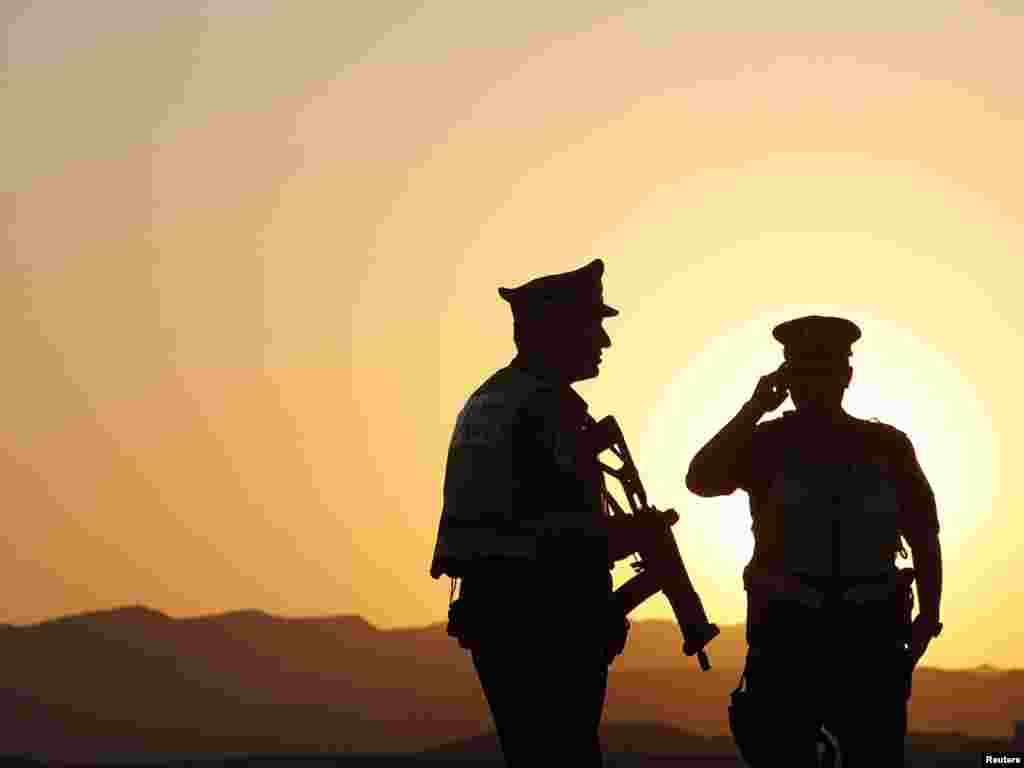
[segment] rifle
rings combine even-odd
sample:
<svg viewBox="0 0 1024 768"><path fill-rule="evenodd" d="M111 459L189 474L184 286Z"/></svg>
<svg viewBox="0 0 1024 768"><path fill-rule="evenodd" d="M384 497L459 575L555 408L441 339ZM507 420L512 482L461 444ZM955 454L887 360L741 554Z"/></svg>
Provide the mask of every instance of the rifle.
<svg viewBox="0 0 1024 768"><path fill-rule="evenodd" d="M593 455L599 457L603 451L610 450L622 463L622 467L614 468L597 459L602 471L620 482L633 516L645 531L637 552L641 559L631 564L637 574L613 592L615 603L625 616L642 602L661 590L670 604L683 637L683 651L688 656L697 655L701 670L710 670L710 664L704 648L720 631L717 626L709 622L700 599L692 585L670 527L680 519L674 509L661 511L647 503L647 496L621 430L614 417L609 415L599 421L588 416L588 435ZM604 485L602 491L612 517L627 514Z"/></svg>

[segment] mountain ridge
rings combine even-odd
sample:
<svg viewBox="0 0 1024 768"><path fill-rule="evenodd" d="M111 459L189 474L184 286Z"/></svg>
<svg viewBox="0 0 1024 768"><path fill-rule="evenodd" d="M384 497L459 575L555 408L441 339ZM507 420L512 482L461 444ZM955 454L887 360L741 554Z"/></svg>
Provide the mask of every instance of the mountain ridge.
<svg viewBox="0 0 1024 768"><path fill-rule="evenodd" d="M88 760L107 753L419 752L491 730L490 715L470 658L438 623L416 628L379 629L357 614L291 618L248 609L178 619L145 606L134 605L61 617L30 625L12 625L0 634L0 720L10 725L0 733L0 753L40 754L52 760ZM728 733L726 710L728 695L737 682L745 654L744 627L728 624L708 648L714 668L702 673L693 658L682 656L679 628L667 620L634 621L625 653L610 666L604 722L640 721L676 727L705 739ZM1024 719L1024 671L940 670L926 667L916 670L910 712L912 730L936 732L962 731L977 736L1007 738L1013 719Z"/></svg>
<svg viewBox="0 0 1024 768"><path fill-rule="evenodd" d="M36 628L57 623L79 622L104 617L111 619L126 617L139 617L172 622L218 622L239 619L244 620L250 618L278 623L317 625L349 624L368 631L385 634L405 634L444 631L446 626L444 621L427 624L384 628L378 627L360 614L327 614L319 616L284 616L257 609L234 609L191 616L171 616L159 610L140 604L127 605L63 615L22 624L0 623L0 629L23 629ZM923 667L941 672L975 672L979 674L999 674L1024 672L1024 667L1001 667L986 663L969 667ZM675 621L668 619L631 620L632 627L645 626L662 626L672 632L677 632ZM744 624L721 624L722 635L734 632L743 632ZM720 644L721 635L708 647L710 654ZM681 639L678 652L681 657Z"/></svg>

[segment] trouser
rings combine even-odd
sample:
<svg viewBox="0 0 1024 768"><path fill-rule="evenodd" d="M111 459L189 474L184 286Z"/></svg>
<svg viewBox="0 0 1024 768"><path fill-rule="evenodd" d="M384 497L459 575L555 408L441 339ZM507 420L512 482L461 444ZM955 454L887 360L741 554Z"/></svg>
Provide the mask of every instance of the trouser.
<svg viewBox="0 0 1024 768"><path fill-rule="evenodd" d="M837 739L845 768L904 766L904 743L907 721L906 708L910 662L900 629L891 619L892 611L886 606L877 607L809 609L794 603L777 602L762 613L762 623L750 628L746 675L747 689L772 753L777 756L777 764L802 768L817 765L815 740L822 725Z"/></svg>
<svg viewBox="0 0 1024 768"><path fill-rule="evenodd" d="M603 761L598 733L607 685L607 668L603 647L593 645L593 637L590 646L576 647L565 645L554 648L537 643L509 644L492 642L474 650L472 657L490 708L507 765L512 767L554 765L599 767Z"/></svg>

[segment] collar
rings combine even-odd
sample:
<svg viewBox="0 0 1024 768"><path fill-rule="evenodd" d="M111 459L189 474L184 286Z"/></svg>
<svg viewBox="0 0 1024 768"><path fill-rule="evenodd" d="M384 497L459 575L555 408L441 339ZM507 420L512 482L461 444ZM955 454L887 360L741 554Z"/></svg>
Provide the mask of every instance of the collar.
<svg viewBox="0 0 1024 768"><path fill-rule="evenodd" d="M549 371L531 361L524 359L521 355L517 355L507 366L513 368L537 381L541 382L549 388L556 390L567 401L566 404L573 410L579 411L580 415L587 413L589 407L585 400L565 381L556 377Z"/></svg>
<svg viewBox="0 0 1024 768"><path fill-rule="evenodd" d="M810 425L841 425L851 423L854 419L841 408L838 411L822 413L794 409L783 412L782 416L790 420L794 423Z"/></svg>

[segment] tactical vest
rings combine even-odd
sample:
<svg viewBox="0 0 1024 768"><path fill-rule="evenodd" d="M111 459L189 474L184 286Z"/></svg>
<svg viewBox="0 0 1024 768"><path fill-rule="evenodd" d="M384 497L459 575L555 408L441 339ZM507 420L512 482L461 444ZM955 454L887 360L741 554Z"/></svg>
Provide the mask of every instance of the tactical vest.
<svg viewBox="0 0 1024 768"><path fill-rule="evenodd" d="M430 575L460 577L472 566L483 561L557 562L565 554L597 564L607 572L607 537L601 519L605 514L601 488L602 476L595 457L583 454L581 437L585 424L586 404L569 387L559 387L511 365L498 371L473 393L458 416L450 444L445 474L443 504ZM566 562L567 570L575 572L574 563Z"/></svg>
<svg viewBox="0 0 1024 768"><path fill-rule="evenodd" d="M848 581L876 576L894 569L894 556L900 545L898 529L899 497L889 458L882 450L871 450L872 440L854 432L846 450L817 451L814 446L792 441L781 442L779 454L771 458L772 470L764 488L751 496L755 541L755 558L769 561L787 572Z"/></svg>

